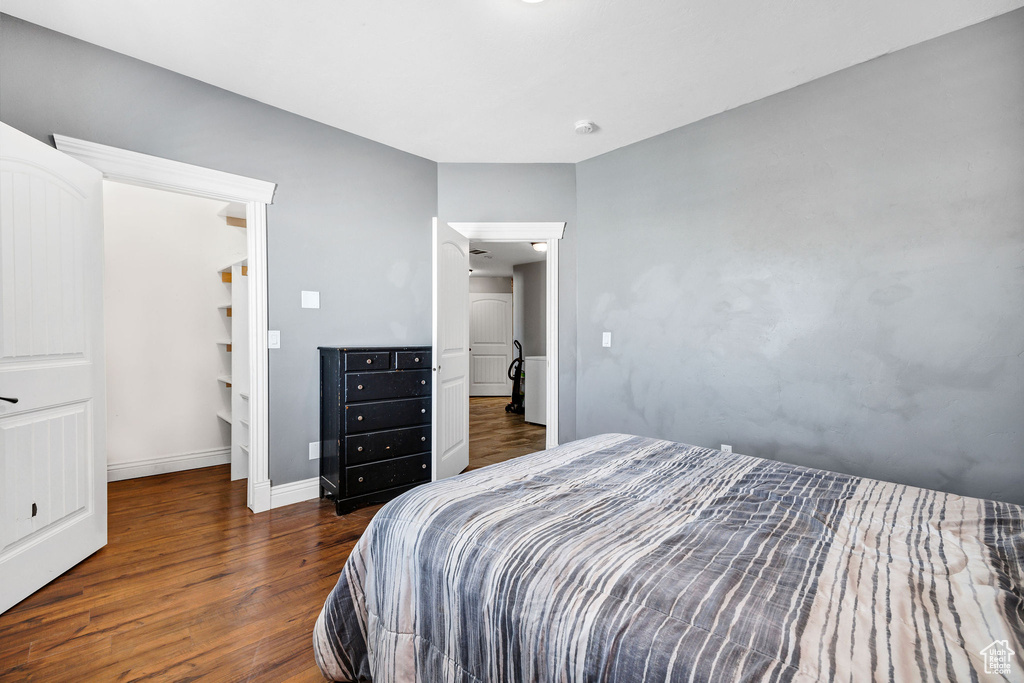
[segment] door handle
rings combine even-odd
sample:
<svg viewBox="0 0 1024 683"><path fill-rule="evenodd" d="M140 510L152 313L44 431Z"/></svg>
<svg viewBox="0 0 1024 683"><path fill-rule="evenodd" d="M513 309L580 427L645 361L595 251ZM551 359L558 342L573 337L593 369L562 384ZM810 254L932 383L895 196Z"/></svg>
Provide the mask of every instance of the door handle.
<svg viewBox="0 0 1024 683"><path fill-rule="evenodd" d="M0 397L0 400L9 402L13 404L15 404L19 402L19 398L14 398Z"/></svg>

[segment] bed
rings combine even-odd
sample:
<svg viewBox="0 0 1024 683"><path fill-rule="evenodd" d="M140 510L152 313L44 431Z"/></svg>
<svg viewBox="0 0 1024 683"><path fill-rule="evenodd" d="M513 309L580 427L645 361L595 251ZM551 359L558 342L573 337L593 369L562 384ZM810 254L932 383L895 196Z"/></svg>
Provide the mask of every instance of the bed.
<svg viewBox="0 0 1024 683"><path fill-rule="evenodd" d="M608 433L416 488L382 507L356 545L314 627L314 654L325 677L342 681L629 681L1024 680L1024 508L643 437Z"/></svg>

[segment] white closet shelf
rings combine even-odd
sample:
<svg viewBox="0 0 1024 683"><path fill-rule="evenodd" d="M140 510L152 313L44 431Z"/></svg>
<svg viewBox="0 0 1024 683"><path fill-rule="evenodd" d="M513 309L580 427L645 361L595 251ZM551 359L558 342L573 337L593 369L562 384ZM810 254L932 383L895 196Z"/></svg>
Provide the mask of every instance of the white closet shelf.
<svg viewBox="0 0 1024 683"><path fill-rule="evenodd" d="M240 418L239 423L248 428L249 427L249 423L248 419L246 419Z"/></svg>
<svg viewBox="0 0 1024 683"><path fill-rule="evenodd" d="M224 411L219 411L216 416L230 425L232 422L230 414Z"/></svg>
<svg viewBox="0 0 1024 683"><path fill-rule="evenodd" d="M223 382L226 386L230 387L232 383L232 377L227 375L222 375L217 378L219 382Z"/></svg>
<svg viewBox="0 0 1024 683"><path fill-rule="evenodd" d="M240 392L240 397L244 400L249 401L249 393L247 392Z"/></svg>
<svg viewBox="0 0 1024 683"><path fill-rule="evenodd" d="M244 445L240 445L239 448L247 455L249 454L249 450L248 446Z"/></svg>

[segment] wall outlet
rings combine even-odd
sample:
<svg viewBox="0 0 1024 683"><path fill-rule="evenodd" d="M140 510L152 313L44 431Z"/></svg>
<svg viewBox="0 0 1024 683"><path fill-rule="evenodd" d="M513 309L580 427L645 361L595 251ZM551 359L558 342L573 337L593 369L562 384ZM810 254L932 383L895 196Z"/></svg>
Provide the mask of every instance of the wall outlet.
<svg viewBox="0 0 1024 683"><path fill-rule="evenodd" d="M271 349L276 349L280 348L280 330L269 330L267 334L268 348Z"/></svg>
<svg viewBox="0 0 1024 683"><path fill-rule="evenodd" d="M318 460L320 456L320 442L319 441L315 442L309 442L309 460Z"/></svg>
<svg viewBox="0 0 1024 683"><path fill-rule="evenodd" d="M320 293L317 291L301 291L301 307L305 309L320 309Z"/></svg>
<svg viewBox="0 0 1024 683"><path fill-rule="evenodd" d="M728 444L721 444L721 448L720 449L721 451L730 453L733 452L732 446Z"/></svg>
<svg viewBox="0 0 1024 683"><path fill-rule="evenodd" d="M602 347L611 347L611 332L602 332Z"/></svg>

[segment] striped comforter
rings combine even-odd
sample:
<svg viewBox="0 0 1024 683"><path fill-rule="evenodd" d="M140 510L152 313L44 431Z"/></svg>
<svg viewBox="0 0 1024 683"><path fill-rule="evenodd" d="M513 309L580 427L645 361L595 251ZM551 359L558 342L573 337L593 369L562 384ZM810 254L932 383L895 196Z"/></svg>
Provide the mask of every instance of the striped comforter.
<svg viewBox="0 0 1024 683"><path fill-rule="evenodd" d="M416 488L382 508L358 542L317 621L313 640L318 664L328 679L369 681L703 681L1024 680L1024 509L1015 505L958 496L641 437L604 434Z"/></svg>

